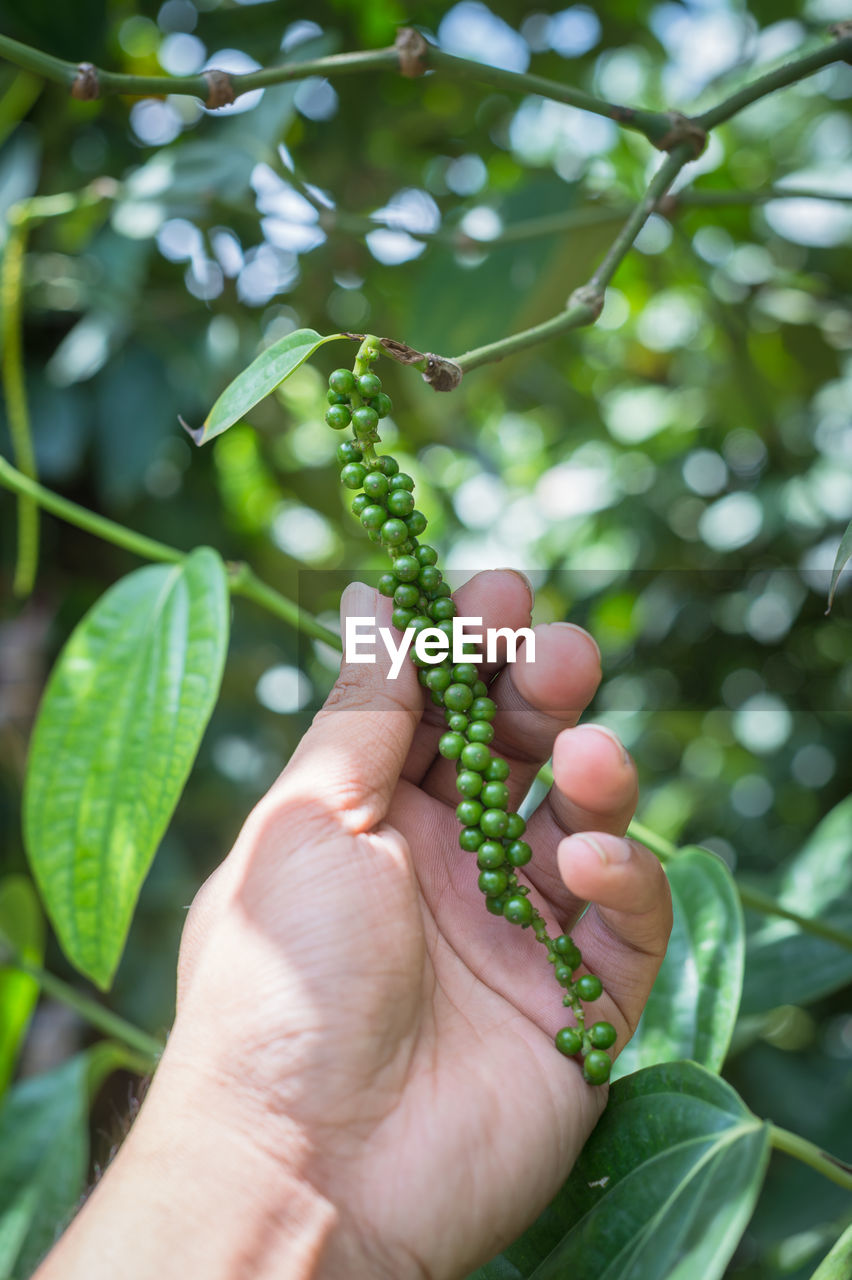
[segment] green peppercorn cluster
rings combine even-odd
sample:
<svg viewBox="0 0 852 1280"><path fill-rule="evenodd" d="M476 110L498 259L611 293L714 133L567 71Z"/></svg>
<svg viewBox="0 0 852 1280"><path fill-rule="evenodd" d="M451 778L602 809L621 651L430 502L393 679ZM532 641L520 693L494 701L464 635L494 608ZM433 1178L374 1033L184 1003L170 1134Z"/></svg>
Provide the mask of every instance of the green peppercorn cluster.
<svg viewBox="0 0 852 1280"><path fill-rule="evenodd" d="M568 934L551 939L544 920L529 899L529 887L518 882L517 871L531 860L532 850L524 838L525 820L509 808L508 763L492 752L496 706L475 662L454 663L448 655L438 662L421 659L412 648L410 656L419 669L419 679L434 704L443 709L447 726L437 746L442 756L457 763L456 787L461 797L456 813L461 825L460 848L477 856L478 884L488 911L522 928L530 927L547 952L557 982L564 991L563 1003L573 1011L577 1025L562 1028L555 1037L556 1047L567 1056L582 1054L585 1079L592 1084L604 1083L610 1076L611 1060L605 1051L615 1043L616 1031L609 1022L598 1021L586 1028L583 1004L596 1001L602 993L601 980L592 973L574 977L583 957ZM412 477L402 472L394 457L376 454L379 421L390 413L392 405L371 365L379 355L375 342L367 339L360 349L354 370L336 369L329 377L327 424L338 431L352 427L353 437L338 445L341 484L355 492L351 507L372 540L387 547L393 568L379 578L378 590L393 601L392 622L398 630L436 628L451 638L456 607L438 566L436 549L419 541L427 526L426 518L415 506Z"/></svg>

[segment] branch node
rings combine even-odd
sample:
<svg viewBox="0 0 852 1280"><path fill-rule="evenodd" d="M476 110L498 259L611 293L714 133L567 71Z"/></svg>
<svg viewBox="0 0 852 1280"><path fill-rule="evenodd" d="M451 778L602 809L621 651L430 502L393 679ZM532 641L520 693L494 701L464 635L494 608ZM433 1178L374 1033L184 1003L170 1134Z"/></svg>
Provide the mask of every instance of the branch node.
<svg viewBox="0 0 852 1280"><path fill-rule="evenodd" d="M426 356L426 369L422 374L423 380L429 384L435 391L447 392L456 389L462 381L463 373L461 368L456 362L449 359L429 352Z"/></svg>
<svg viewBox="0 0 852 1280"><path fill-rule="evenodd" d="M671 123L670 129L661 137L655 141L654 145L660 150L670 152L678 145L685 143L692 147L695 159L701 155L707 143L707 133L695 120L675 110L665 113Z"/></svg>
<svg viewBox="0 0 852 1280"><path fill-rule="evenodd" d="M574 290L569 297L567 305L569 309L581 307L587 309L590 314L590 322L594 323L600 315L603 309L605 298L604 291L594 284L588 283Z"/></svg>
<svg viewBox="0 0 852 1280"><path fill-rule="evenodd" d="M221 70L211 69L203 73L203 78L208 86L208 95L204 105L209 109L214 109L229 105L234 101L236 96L232 79L229 73Z"/></svg>
<svg viewBox="0 0 852 1280"><path fill-rule="evenodd" d="M73 98L83 101L90 101L99 98L100 89L97 69L92 63L84 62L78 65L75 77L71 85L70 92Z"/></svg>
<svg viewBox="0 0 852 1280"><path fill-rule="evenodd" d="M838 41L852 38L852 19L839 22L833 25L829 29L831 33ZM852 65L852 53L841 60Z"/></svg>
<svg viewBox="0 0 852 1280"><path fill-rule="evenodd" d="M402 75L409 78L418 78L424 74L428 66L428 43L421 33L411 27L403 27L398 30L394 46L399 58L399 70Z"/></svg>
<svg viewBox="0 0 852 1280"><path fill-rule="evenodd" d="M666 193L658 200L655 211L663 217L671 220L678 208L679 204L678 196L673 192Z"/></svg>

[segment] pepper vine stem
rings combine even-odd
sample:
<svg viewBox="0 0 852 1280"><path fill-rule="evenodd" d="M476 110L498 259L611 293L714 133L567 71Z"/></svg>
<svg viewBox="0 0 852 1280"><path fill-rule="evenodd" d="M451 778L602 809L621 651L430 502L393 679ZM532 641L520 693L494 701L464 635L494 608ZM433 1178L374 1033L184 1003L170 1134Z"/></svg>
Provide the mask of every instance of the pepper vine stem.
<svg viewBox="0 0 852 1280"><path fill-rule="evenodd" d="M769 1124L770 1144L774 1149L785 1153L808 1165L823 1176L852 1192L852 1166L823 1150L815 1144L800 1136L773 1124Z"/></svg>
<svg viewBox="0 0 852 1280"><path fill-rule="evenodd" d="M88 510L48 490L12 466L7 460L0 457L0 485L27 498L59 518L144 559L162 563L181 563L187 553L146 536ZM340 650L341 638L288 598L258 577L245 562L228 562L228 588L233 595L245 597L307 635Z"/></svg>
<svg viewBox="0 0 852 1280"><path fill-rule="evenodd" d="M105 1007L92 998L41 967L25 960L13 950L5 953L0 937L0 968L11 968L34 979L45 993L74 1011L87 1023L132 1049L144 1058L147 1070L153 1071L165 1046L163 1042Z"/></svg>

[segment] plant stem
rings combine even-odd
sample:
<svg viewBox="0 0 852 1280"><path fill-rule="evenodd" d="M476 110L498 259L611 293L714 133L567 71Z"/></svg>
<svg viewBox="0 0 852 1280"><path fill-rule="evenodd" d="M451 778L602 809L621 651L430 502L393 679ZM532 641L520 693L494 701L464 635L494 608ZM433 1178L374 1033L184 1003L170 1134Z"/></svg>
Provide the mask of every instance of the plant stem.
<svg viewBox="0 0 852 1280"><path fill-rule="evenodd" d="M780 199L808 199L847 203L852 202L852 192L847 193L820 191L810 188L786 187L776 184L757 190L748 191L704 190L697 188L679 191L672 201L675 209L682 207L710 208L737 205L756 205Z"/></svg>
<svg viewBox="0 0 852 1280"><path fill-rule="evenodd" d="M69 523L142 558L156 562L181 563L186 553L138 533L104 517L98 515L52 492L26 476L0 456L0 486L30 498L41 507ZM229 587L234 594L244 596L312 637L339 649L341 645L339 637L276 590L257 577L247 564L228 563Z"/></svg>
<svg viewBox="0 0 852 1280"><path fill-rule="evenodd" d="M785 907L770 896L738 883L737 887L743 906L756 912L773 915L789 920L799 926L803 931L852 951L852 935L836 927L814 918L805 916Z"/></svg>
<svg viewBox="0 0 852 1280"><path fill-rule="evenodd" d="M796 1134L770 1123L770 1141L773 1148L790 1155L813 1168L827 1178L852 1192L852 1166L832 1155L824 1151L815 1144Z"/></svg>
<svg viewBox="0 0 852 1280"><path fill-rule="evenodd" d="M573 293L565 311L547 321L451 359L465 373L484 364L494 362L575 328L593 324L602 310L604 292L645 223L676 176L688 161L695 156L691 143L679 143L666 158L655 173L643 197L630 214L601 263L586 285Z"/></svg>
<svg viewBox="0 0 852 1280"><path fill-rule="evenodd" d="M754 102L782 88L801 80L835 61L848 60L852 57L852 35L847 35L806 55L793 60L747 84L714 107L692 119L705 131L727 120Z"/></svg>
<svg viewBox="0 0 852 1280"><path fill-rule="evenodd" d="M678 847L670 841L654 832L650 828L634 819L629 824L627 835L637 840L651 850L663 864L676 858L678 853Z"/></svg>
<svg viewBox="0 0 852 1280"><path fill-rule="evenodd" d="M642 228L680 171L695 155L694 148L688 143L681 143L676 146L659 167L650 182L644 195L627 220L602 261L589 280L588 288L602 293L611 281L622 261L632 247Z"/></svg>
<svg viewBox="0 0 852 1280"><path fill-rule="evenodd" d="M10 218L8 236L3 256L0 283L0 299L3 318L0 372L14 457L24 475L32 479L36 477L36 465L27 400L23 362L22 329L22 301L23 265L27 234L26 223L20 218ZM13 586L14 595L27 597L33 589L38 565L39 527L38 506L31 498L19 492L17 507L17 554Z"/></svg>
<svg viewBox="0 0 852 1280"><path fill-rule="evenodd" d="M89 996L78 990L55 975L37 965L28 962L14 953L7 957L0 952L0 966L14 969L35 979L45 993L73 1010L84 1020L99 1030L123 1043L143 1056L152 1071L164 1049L164 1043L108 1009Z"/></svg>
<svg viewBox="0 0 852 1280"><path fill-rule="evenodd" d="M538 95L615 121L626 128L640 132L655 144L663 139L672 129L672 119L669 113L620 106L558 81L552 81L538 75L510 71L449 54L438 48L429 45L424 57L429 66L451 78L477 82L512 91Z"/></svg>

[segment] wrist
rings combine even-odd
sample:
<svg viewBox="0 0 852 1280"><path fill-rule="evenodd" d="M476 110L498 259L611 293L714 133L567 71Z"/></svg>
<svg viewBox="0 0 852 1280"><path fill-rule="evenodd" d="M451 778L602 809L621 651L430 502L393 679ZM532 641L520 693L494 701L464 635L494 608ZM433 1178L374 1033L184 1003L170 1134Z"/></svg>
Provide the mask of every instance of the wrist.
<svg viewBox="0 0 852 1280"><path fill-rule="evenodd" d="M333 1206L300 1171L301 1155L297 1134L290 1149L277 1156L208 1107L204 1096L176 1086L168 1074L158 1075L124 1145L74 1222L37 1275L37 1280L106 1280L120 1274L125 1280L181 1280L202 1275L207 1280L263 1280L284 1275L290 1280L312 1280L322 1274L323 1260L339 1219Z"/></svg>

